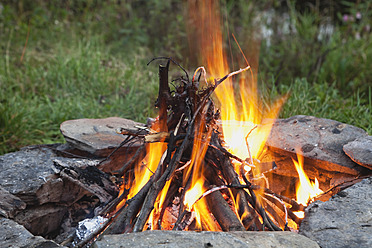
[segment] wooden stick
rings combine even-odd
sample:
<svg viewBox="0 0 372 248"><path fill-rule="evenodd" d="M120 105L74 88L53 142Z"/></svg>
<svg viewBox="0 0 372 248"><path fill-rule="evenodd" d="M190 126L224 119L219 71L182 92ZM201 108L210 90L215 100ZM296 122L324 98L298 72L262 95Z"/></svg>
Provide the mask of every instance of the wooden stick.
<svg viewBox="0 0 372 248"><path fill-rule="evenodd" d="M166 132L168 131L167 122L167 115L168 105L171 97L170 90L168 83L168 72L169 68L170 60L168 60L166 66L164 66L160 64L159 67L159 92L157 101L156 105L159 109L159 125L160 131Z"/></svg>
<svg viewBox="0 0 372 248"><path fill-rule="evenodd" d="M146 196L152 184L153 180L153 175L150 179L134 197L128 200L127 201L125 205L120 212L111 225L106 229L104 233L107 234L117 234L130 231L132 222L135 217L140 210Z"/></svg>
<svg viewBox="0 0 372 248"><path fill-rule="evenodd" d="M144 156L145 152L145 145L143 145L139 147L136 152L129 161L128 161L118 170L113 172L113 174L118 176L119 177L123 176L126 171L131 167L132 167L135 162L139 160L138 158L142 156L140 155Z"/></svg>
<svg viewBox="0 0 372 248"><path fill-rule="evenodd" d="M164 186L167 179L168 181L176 168L180 160L184 150L190 143L189 137L193 128L192 124L194 119L190 122L186 136L181 145L176 151L172 158L170 163L164 172L158 180L152 184L149 194L147 194L144 204L143 208L140 213L134 227L133 232L138 232L142 231L145 224L154 206L155 201L160 191Z"/></svg>

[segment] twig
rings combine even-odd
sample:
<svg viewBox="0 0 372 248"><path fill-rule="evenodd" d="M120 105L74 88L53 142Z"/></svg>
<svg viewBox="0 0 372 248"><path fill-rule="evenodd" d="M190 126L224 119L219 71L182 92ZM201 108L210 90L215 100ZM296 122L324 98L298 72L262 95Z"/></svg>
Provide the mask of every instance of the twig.
<svg viewBox="0 0 372 248"><path fill-rule="evenodd" d="M106 161L115 153L122 147L126 144L133 140L136 137L132 137L128 136L118 145L120 146L118 146L105 158L101 161L100 161L99 165L100 165L104 162Z"/></svg>
<svg viewBox="0 0 372 248"><path fill-rule="evenodd" d="M220 151L226 155L227 156L236 160L242 164L245 165L247 165L254 168L255 167L257 167L252 163L248 163L248 162L240 158L226 150L225 148L221 146L217 146L212 144L209 144L210 147ZM251 161L253 162L253 160Z"/></svg>
<svg viewBox="0 0 372 248"><path fill-rule="evenodd" d="M233 76L248 70L251 68L249 65L247 67L240 69L236 71L230 73L226 75L222 78L218 80L215 80L215 83L214 88L215 88L228 78L232 77Z"/></svg>
<svg viewBox="0 0 372 248"><path fill-rule="evenodd" d="M127 169L132 166L133 163L136 162L141 153L145 150L145 145L142 145L142 146L138 148L136 152L129 161L124 164L119 170L112 172L116 175L120 177L121 176L122 176Z"/></svg>
<svg viewBox="0 0 372 248"><path fill-rule="evenodd" d="M166 59L171 61L181 69L184 71L187 79L187 81L189 81L189 77L187 71L176 61L172 58L171 57L159 56L161 57L156 57L150 60L147 64L148 65L153 62L153 61L162 59Z"/></svg>
<svg viewBox="0 0 372 248"><path fill-rule="evenodd" d="M30 31L30 20L28 23L28 29L25 43L22 53L20 60L20 63L24 62L23 61L24 56L26 49L29 37Z"/></svg>
<svg viewBox="0 0 372 248"><path fill-rule="evenodd" d="M200 75L202 75L204 73L205 84L208 86L207 80L206 77L206 71L204 67L198 67L195 71L192 79L192 83L194 83L195 77L198 71L200 70L202 71ZM200 88L198 86L198 84L196 88Z"/></svg>
<svg viewBox="0 0 372 248"><path fill-rule="evenodd" d="M189 126L187 130L186 136L183 141L180 147L176 151L171 160L168 166L164 172L159 179L152 184L150 191L147 195L144 202L143 206L136 222L133 229L133 232L138 232L142 231L145 224L149 216L154 205L154 203L160 191L164 186L166 181L169 180L175 169L180 160L185 148L189 145L189 138L193 129L193 125L192 125L195 120L198 111L194 114L194 118L190 121Z"/></svg>
<svg viewBox="0 0 372 248"><path fill-rule="evenodd" d="M249 142L248 144L248 139L249 135L253 132L252 131L258 127L258 125L255 125L249 132L246 136L245 139L248 152L251 164L254 164L250 149Z"/></svg>
<svg viewBox="0 0 372 248"><path fill-rule="evenodd" d="M266 193L272 195L282 200L287 203L288 203L292 206L290 209L290 210L295 211L304 211L306 207L301 204L299 204L294 200L285 196L280 195L276 193L269 189L261 187L262 186L257 185L253 185L251 186L253 190L263 190L265 194Z"/></svg>
<svg viewBox="0 0 372 248"><path fill-rule="evenodd" d="M313 198L314 199L315 199L327 194L332 191L338 188L339 186L341 191L342 190L348 187L352 186L353 185L348 185L348 183L353 183L355 181L360 181L364 179L371 177L369 176L363 176L361 177L360 177L345 181L334 186L325 191L319 195ZM345 188L342 188L343 184L344 185L346 184Z"/></svg>
<svg viewBox="0 0 372 248"><path fill-rule="evenodd" d="M191 164L191 160L188 161L182 166L175 170L176 172L179 171L183 170L184 169L190 165Z"/></svg>

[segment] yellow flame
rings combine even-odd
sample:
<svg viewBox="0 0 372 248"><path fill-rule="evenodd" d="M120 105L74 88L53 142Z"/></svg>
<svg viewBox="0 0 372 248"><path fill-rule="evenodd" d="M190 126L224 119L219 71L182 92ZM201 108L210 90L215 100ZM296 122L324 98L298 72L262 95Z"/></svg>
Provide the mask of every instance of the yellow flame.
<svg viewBox="0 0 372 248"><path fill-rule="evenodd" d="M208 146L211 136L212 129L206 130L205 121L205 116L203 115L197 119L195 126L195 130L193 148L191 158L191 162L183 174L183 183L186 187L187 182L191 180L190 186L185 194L184 203L189 212L193 210L196 214L197 224L199 228L204 228L210 231L214 231L218 230L204 199L199 200L201 201L196 202L201 195L207 190L204 186L205 179L203 175L204 171L204 159Z"/></svg>
<svg viewBox="0 0 372 248"><path fill-rule="evenodd" d="M162 209L165 206L163 206L165 199L166 196L168 192L168 190L172 181L173 180L168 180L160 193L157 197L156 202L155 200L154 208L149 217L148 223L152 224L151 225L151 230L156 230L158 226L156 222L160 218L158 218Z"/></svg>
<svg viewBox="0 0 372 248"><path fill-rule="evenodd" d="M128 195L128 199L136 195L140 190L145 185L156 170L162 156L167 146L164 142L158 142L156 143L149 143L147 146L147 155L142 161L139 165L135 166L134 172L135 174L135 179L133 184Z"/></svg>
<svg viewBox="0 0 372 248"><path fill-rule="evenodd" d="M273 106L269 107L270 111L264 111L263 105L258 96L256 79L251 70L249 76L245 71L240 77L239 86L234 84L233 80L229 78L216 88L215 93L220 105L223 134L230 152L242 159L248 158L249 154L247 144L248 143L252 158L258 158L263 149L266 140L271 130L272 125L284 101L284 98L276 102ZM191 18L196 24L198 30L201 30L199 47L202 58L202 63L207 65L207 72L214 78L221 78L230 72L223 46L223 38L220 21L218 1L205 0L207 1L191 1L190 7L194 9L189 11L192 13ZM236 96L236 92L241 93ZM246 141L246 136L250 134Z"/></svg>
<svg viewBox="0 0 372 248"><path fill-rule="evenodd" d="M184 202L186 207L188 211L192 211L192 208L197 199L201 196L204 190L203 187L203 182L202 180L198 180L193 186L192 188L185 193Z"/></svg>
<svg viewBox="0 0 372 248"><path fill-rule="evenodd" d="M271 106L264 106L258 95L256 78L251 70L250 73L245 72L240 75L239 85L234 84L234 81L230 78L227 79L215 89L215 96L218 101L221 113L221 124L226 148L233 154L244 160L248 158L252 159L259 158L262 152L267 138L270 133L272 125L275 120L284 101L285 97L279 100ZM226 55L224 49L223 35L221 29L218 1L208 0L203 1L189 1L189 6L190 20L195 28L191 33L190 41L198 40L200 42L194 47L199 49L198 53L201 57L202 64L206 66L207 73L211 75L210 81L214 82L214 79L222 78L231 71L228 65ZM259 176L260 172L257 167L254 176ZM236 207L239 199L234 199ZM247 172L250 168L246 166L245 169Z"/></svg>
<svg viewBox="0 0 372 248"><path fill-rule="evenodd" d="M129 178L129 183L121 185L119 195L123 193L125 189L129 191L127 198L119 203L116 208L116 210L120 209L125 204L126 200L131 198L135 196L142 188L145 185L156 170L158 166L162 156L167 147L167 144L163 142L159 142L155 143L148 143L146 147L147 153L146 157L138 164L134 168L134 178ZM157 126L157 122L155 125Z"/></svg>
<svg viewBox="0 0 372 248"><path fill-rule="evenodd" d="M299 176L299 182L296 188L296 194L297 202L305 206L308 205L309 201L315 197L323 192L319 187L319 183L317 179L318 178L315 178L315 182L311 182L303 169L303 166L304 162L303 158L304 157L299 154L297 154L298 160L298 162L293 159L292 160ZM301 218L305 217L304 216L304 212L297 212L296 215Z"/></svg>

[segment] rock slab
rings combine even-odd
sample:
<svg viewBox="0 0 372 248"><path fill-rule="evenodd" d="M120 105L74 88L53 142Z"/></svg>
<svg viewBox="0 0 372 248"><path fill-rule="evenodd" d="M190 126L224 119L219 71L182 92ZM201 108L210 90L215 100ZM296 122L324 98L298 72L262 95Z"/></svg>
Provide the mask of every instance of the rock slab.
<svg viewBox="0 0 372 248"><path fill-rule="evenodd" d="M249 232L245 231L235 232L202 232L180 231L147 231L139 233L134 233L115 235L107 235L95 243L93 247L97 248L110 247L114 248L125 247L139 247L143 248L147 247L178 248L197 248L204 247L223 248L227 247L242 248L246 248L250 247L255 248L268 248L275 247L279 248L296 247L312 248L319 247L317 243L301 235L290 232Z"/></svg>
<svg viewBox="0 0 372 248"><path fill-rule="evenodd" d="M285 119L279 119L274 124L270 135L266 143L269 148L275 152L285 155L295 157L296 150L300 151L303 155L306 162L312 166L328 171L358 176L365 169L353 161L344 153L343 146L359 137L366 137L367 133L362 129L333 120L318 118L311 116L298 115Z"/></svg>
<svg viewBox="0 0 372 248"><path fill-rule="evenodd" d="M116 117L111 117L103 119L82 119L70 120L63 122L60 126L60 130L68 144L72 147L81 151L85 151L96 156L104 157L107 156L125 140L125 136L117 133L116 131L121 128L129 129L133 129L137 126L144 126L144 124L132 121L127 119Z"/></svg>
<svg viewBox="0 0 372 248"><path fill-rule="evenodd" d="M355 140L345 145L344 145L343 149L344 151L352 160L360 165L372 170L372 136L368 136L366 137L362 137Z"/></svg>
<svg viewBox="0 0 372 248"><path fill-rule="evenodd" d="M342 191L335 195L327 202L321 202L317 201L311 204L306 210L305 217L300 226L300 233L315 241L323 248L331 248L336 247L343 248L353 248L372 247L372 176Z"/></svg>

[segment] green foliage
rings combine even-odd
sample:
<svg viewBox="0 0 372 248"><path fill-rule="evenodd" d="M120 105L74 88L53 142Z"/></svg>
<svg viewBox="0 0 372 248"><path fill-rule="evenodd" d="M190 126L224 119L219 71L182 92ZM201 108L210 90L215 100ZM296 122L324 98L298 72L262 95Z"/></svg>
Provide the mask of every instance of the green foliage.
<svg viewBox="0 0 372 248"><path fill-rule="evenodd" d="M155 116L154 102L157 95L157 69L155 65L145 66L153 56L172 56L186 68L193 70L200 64L191 64L187 35L185 13L187 6L186 1L157 0L93 1L24 0L20 1L6 0L0 3L0 111L0 154L16 150L25 145L47 143L64 142L59 130L59 124L67 119L118 116L143 121L149 116ZM226 39L226 46L235 62L235 68L240 67L245 63L236 44L228 34L234 33L249 61L257 68L259 62L259 83L267 86L262 91L269 101L291 91L290 97L284 107L281 116L286 117L297 114L306 114L333 119L361 127L372 133L371 121L372 53L371 39L372 3L342 1L332 16L315 6L299 9L298 2L271 0L254 2L225 0L221 2L221 10ZM263 27L272 32L271 36L260 40L259 34ZM332 27L330 32L326 31L326 27Z"/></svg>

